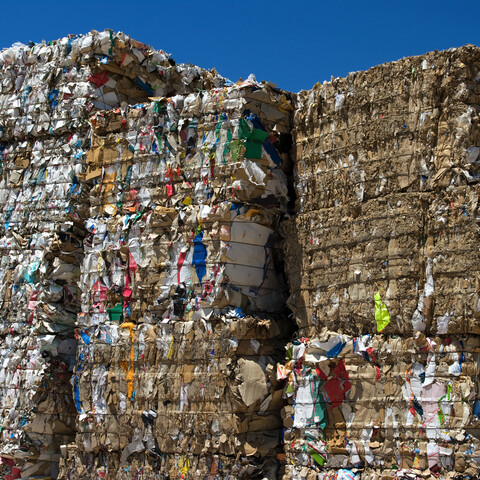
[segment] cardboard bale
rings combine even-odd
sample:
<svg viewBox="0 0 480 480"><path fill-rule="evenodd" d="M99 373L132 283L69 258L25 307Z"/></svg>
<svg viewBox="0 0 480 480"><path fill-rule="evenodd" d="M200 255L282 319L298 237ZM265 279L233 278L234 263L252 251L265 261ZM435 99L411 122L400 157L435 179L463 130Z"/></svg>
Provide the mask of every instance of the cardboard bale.
<svg viewBox="0 0 480 480"><path fill-rule="evenodd" d="M354 212L348 207L341 206L298 215L283 223L286 269L290 285L290 296L288 302L294 313L302 336L312 336L317 331L325 327L351 334L375 333L377 328L374 316L374 296L378 291L382 291L382 298L387 305L392 320L385 331L403 333L412 331L411 318L417 306L415 302L418 292L418 284L424 269L421 245L425 222L424 201L426 196L419 194L399 194L360 203ZM300 242L301 255L295 256L299 249Z"/></svg>
<svg viewBox="0 0 480 480"><path fill-rule="evenodd" d="M476 468L478 441L476 432L479 412L477 382L480 341L478 337L427 337L420 333L408 338L367 335L352 337L325 329L319 337L295 341L287 346L287 363L277 365L277 379L285 382L284 393L291 406L284 409L286 464L284 478L307 478L314 471L363 478L369 478L368 469L375 471L400 467L399 471L392 473L393 478L400 478L416 469L424 471L428 468L433 472L463 471L466 464ZM469 452L459 457L456 452Z"/></svg>
<svg viewBox="0 0 480 480"><path fill-rule="evenodd" d="M172 57L163 51L156 51L149 46L136 41L123 33L110 30L99 32L93 31L85 35L72 35L48 43L44 42L29 46L18 43L0 52L0 63L2 67L2 80L0 100L0 121L3 138L53 135L74 130L84 125L89 113L99 110L106 110L145 101L152 96L165 96L174 92L182 94L223 85L225 80L214 71L210 72L193 65L176 64Z"/></svg>
<svg viewBox="0 0 480 480"><path fill-rule="evenodd" d="M125 324L104 326L80 346L77 373L80 403L75 452L79 453L82 462L97 464L105 470L107 478L120 478L126 467L135 471L155 465L163 458L166 463L154 475L168 475L173 478L208 474L217 457L221 458L221 473L225 475L238 472L242 464L261 472L263 463L270 464L263 474L275 471L282 422L279 413L282 406L281 389L275 380L275 361L280 357L287 333L285 319L281 322L266 318L250 317L212 317L208 319L162 323L147 322L131 327ZM93 471L83 478L95 478L97 472ZM102 334L108 327L111 333L106 337ZM68 456L74 453L68 446ZM156 478L151 471L149 478Z"/></svg>
<svg viewBox="0 0 480 480"><path fill-rule="evenodd" d="M406 58L374 67L364 72L357 72L316 85L312 90L300 92L297 96L293 130L296 158L294 163L298 210L304 212L346 204L356 204L366 200L394 193L439 190L451 184L466 185L477 178L478 135L476 107L480 91L476 77L480 64L478 47L470 46Z"/></svg>
<svg viewBox="0 0 480 480"><path fill-rule="evenodd" d="M298 339L287 348L287 364L278 365L278 378L286 379L285 395L292 402L282 413L286 429L284 478L454 478L458 475L478 475L477 454L478 435L476 425L480 411L477 400L478 309L478 211L478 117L480 50L472 45L404 59L317 85L297 95L294 119L294 186L297 194L295 215L282 223L290 305L299 328Z"/></svg>
<svg viewBox="0 0 480 480"><path fill-rule="evenodd" d="M301 335L311 336L325 326L353 335L378 332L407 335L417 331L432 333L477 333L477 230L474 224L477 213L478 190L477 183L478 130L475 119L479 88L476 78L480 65L479 48L467 46L461 48L404 59L327 82L297 96L294 123L295 158L294 163L298 213L284 223L286 264L291 291L289 303L296 315ZM378 324L373 316L376 294L389 315L388 326ZM291 253L301 250L301 257Z"/></svg>

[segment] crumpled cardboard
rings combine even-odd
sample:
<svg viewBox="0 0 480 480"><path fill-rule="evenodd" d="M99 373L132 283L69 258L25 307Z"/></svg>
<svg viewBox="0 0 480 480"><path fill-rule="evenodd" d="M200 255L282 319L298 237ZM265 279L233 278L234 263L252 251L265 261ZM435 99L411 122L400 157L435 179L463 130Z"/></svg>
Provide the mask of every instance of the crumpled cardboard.
<svg viewBox="0 0 480 480"><path fill-rule="evenodd" d="M223 477L261 474L273 479L276 474L282 424L280 414L284 402L274 372L289 331L284 311L286 295L277 230L288 201L288 185L282 167L282 156L289 154L279 146L282 135L288 135L290 107L284 93L269 86L245 81L234 86L193 94L151 99L151 103L97 113L90 118L92 142L86 159L87 175L82 179L89 190L89 214L85 221L87 234L79 284L82 292L82 310L77 319L80 341L74 373L74 395L78 412L76 448L66 447L68 461L94 463L105 472L105 478L121 478L125 471L139 471L140 465L156 465L161 457L165 459L161 471L173 478L196 478L214 472ZM59 478L67 478L66 462Z"/></svg>
<svg viewBox="0 0 480 480"><path fill-rule="evenodd" d="M407 58L326 82L295 96L293 136L295 154L293 158L296 213L281 224L290 294L287 301L298 325L297 338L287 346L286 361L277 365L277 378L284 383L284 396L290 403L282 412L285 429L285 462L282 473L284 479L331 478L367 479L474 478L478 475L478 386L476 381L478 346L478 234L475 220L478 216L478 76L480 60L478 47L468 46Z"/></svg>
<svg viewBox="0 0 480 480"><path fill-rule="evenodd" d="M277 365L277 378L284 383L284 395L292 406L284 409L286 459L285 478L304 478L302 470L306 465L318 471L346 468L364 478L370 478L364 469L376 469L379 464L402 469L406 475L410 469L463 472L468 464L475 468L478 457L476 451L478 442L475 431L478 414L477 386L473 379L478 373L477 359L479 350L479 338L427 337L420 333L411 338L389 337L374 334L352 337L324 330L319 337L295 341L287 346L287 363ZM403 478L399 470L393 478Z"/></svg>

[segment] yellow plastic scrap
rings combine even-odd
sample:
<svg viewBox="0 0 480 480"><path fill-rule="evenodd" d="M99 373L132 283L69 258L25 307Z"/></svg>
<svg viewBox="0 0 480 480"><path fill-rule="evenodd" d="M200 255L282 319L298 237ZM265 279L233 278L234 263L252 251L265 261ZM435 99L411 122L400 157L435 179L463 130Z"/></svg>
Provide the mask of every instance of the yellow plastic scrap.
<svg viewBox="0 0 480 480"><path fill-rule="evenodd" d="M134 338L134 332L135 324L131 322L123 322L120 327L123 328L125 328L129 330L130 338L133 344Z"/></svg>
<svg viewBox="0 0 480 480"><path fill-rule="evenodd" d="M174 343L174 337L173 334L170 343L169 349L167 355L167 359L171 359L173 355L174 351L173 349Z"/></svg>
<svg viewBox="0 0 480 480"><path fill-rule="evenodd" d="M377 332L383 331L386 326L390 323L390 316L386 306L381 300L380 292L377 292L374 297L375 303L375 318L377 325Z"/></svg>
<svg viewBox="0 0 480 480"><path fill-rule="evenodd" d="M180 469L182 475L186 475L190 470L190 462L188 457L186 456L182 456L178 461L178 465Z"/></svg>

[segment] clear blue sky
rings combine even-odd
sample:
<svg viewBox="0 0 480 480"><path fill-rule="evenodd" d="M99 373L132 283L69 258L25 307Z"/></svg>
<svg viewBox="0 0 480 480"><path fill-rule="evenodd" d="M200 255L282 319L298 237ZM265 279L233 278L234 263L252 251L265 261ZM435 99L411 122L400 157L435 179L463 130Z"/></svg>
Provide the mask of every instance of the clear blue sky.
<svg viewBox="0 0 480 480"><path fill-rule="evenodd" d="M480 45L480 0L372 0L368 1L340 0L279 0L273 1L251 0L155 1L114 1L66 0L62 1L0 0L2 20L0 31L0 47L7 47L17 41L24 42L56 39L71 33L85 33L93 29L100 30L107 28L123 31L135 39L171 53L176 62L192 63L207 68L215 67L219 73L235 81L254 72L258 80L269 80L282 88L294 91L311 88L317 81L329 80L331 76L345 76L348 72L367 69L372 66L406 56L421 54L434 49L441 50L469 43Z"/></svg>

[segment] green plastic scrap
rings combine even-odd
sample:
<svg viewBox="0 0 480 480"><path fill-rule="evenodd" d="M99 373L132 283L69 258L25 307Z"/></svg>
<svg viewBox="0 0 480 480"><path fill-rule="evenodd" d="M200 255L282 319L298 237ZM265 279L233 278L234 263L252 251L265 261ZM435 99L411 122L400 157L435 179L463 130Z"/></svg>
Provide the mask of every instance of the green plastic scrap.
<svg viewBox="0 0 480 480"><path fill-rule="evenodd" d="M324 398L322 394L319 390L320 388L321 380L315 375L310 376L310 386L314 403L314 408L313 417L310 419L310 423L314 423L319 429L323 430L327 427L328 423L327 407Z"/></svg>
<svg viewBox="0 0 480 480"><path fill-rule="evenodd" d="M245 119L241 118L239 122L239 126L238 135L240 139L247 139L250 135L252 130Z"/></svg>
<svg viewBox="0 0 480 480"><path fill-rule="evenodd" d="M262 152L262 143L268 136L267 132L258 129L254 129L252 133L249 137L245 144L246 148L245 155L246 158L260 159Z"/></svg>
<svg viewBox="0 0 480 480"><path fill-rule="evenodd" d="M227 130L227 140L225 143L222 158L223 164L226 164L226 156L230 151L230 144L232 140L233 137L231 131L229 130Z"/></svg>
<svg viewBox="0 0 480 480"><path fill-rule="evenodd" d="M113 37L113 31L111 30L109 30L110 38L111 45L109 49L109 56L112 56L113 54L113 49L115 46L117 39L117 37Z"/></svg>
<svg viewBox="0 0 480 480"><path fill-rule="evenodd" d="M35 283L35 274L38 270L40 265L40 261L36 261L34 262L28 266L24 274L24 279L27 283L31 284Z"/></svg>
<svg viewBox="0 0 480 480"><path fill-rule="evenodd" d="M163 100L161 101L155 101L153 104L153 113L162 113L165 109L165 101Z"/></svg>
<svg viewBox="0 0 480 480"><path fill-rule="evenodd" d="M285 392L288 396L288 394L293 394L295 391L295 386L292 384L288 384L286 388Z"/></svg>
<svg viewBox="0 0 480 480"><path fill-rule="evenodd" d="M293 358L293 345L290 345L286 351L286 359L287 361L291 361Z"/></svg>
<svg viewBox="0 0 480 480"><path fill-rule="evenodd" d="M216 125L215 130L215 137L218 139L220 137L220 133L222 122L223 121L219 120Z"/></svg>
<svg viewBox="0 0 480 480"><path fill-rule="evenodd" d="M229 144L229 148L231 155L232 161L237 162L241 156L242 152L243 144L242 140L236 139L237 140L232 140Z"/></svg>
<svg viewBox="0 0 480 480"><path fill-rule="evenodd" d="M117 303L115 306L107 310L108 313L111 321L123 321L123 309L121 303Z"/></svg>
<svg viewBox="0 0 480 480"><path fill-rule="evenodd" d="M437 402L438 406L438 410L437 412L441 426L443 426L445 421L443 410L441 407L442 400L443 401L446 397L449 402L451 400L451 396L452 388L451 384L447 384L447 392L443 396L439 398Z"/></svg>
<svg viewBox="0 0 480 480"><path fill-rule="evenodd" d="M390 316L386 306L381 300L380 292L377 292L374 297L375 303L375 318L377 325L377 332L383 331L386 326L390 323Z"/></svg>
<svg viewBox="0 0 480 480"><path fill-rule="evenodd" d="M323 466L325 462L325 457L312 445L307 441L308 449L308 453L315 461L315 462L321 466ZM307 449L305 445L304 446L303 444L302 449L305 453L307 453Z"/></svg>
<svg viewBox="0 0 480 480"><path fill-rule="evenodd" d="M327 427L328 423L328 418L326 405L322 395L320 395L316 402L314 407L315 413L314 421L318 428L323 430Z"/></svg>
<svg viewBox="0 0 480 480"><path fill-rule="evenodd" d="M268 136L267 132L256 128L251 129L245 119L241 118L239 124L239 138L246 140L245 145L246 150L244 156L246 158L257 159L261 159L262 149L262 144Z"/></svg>
<svg viewBox="0 0 480 480"><path fill-rule="evenodd" d="M325 462L325 458L318 452L317 451L310 448L309 455L321 466L323 466Z"/></svg>

